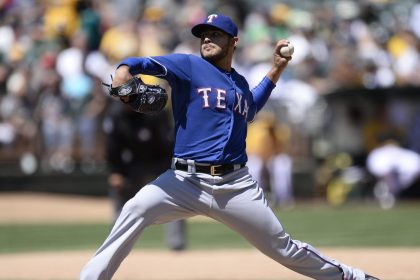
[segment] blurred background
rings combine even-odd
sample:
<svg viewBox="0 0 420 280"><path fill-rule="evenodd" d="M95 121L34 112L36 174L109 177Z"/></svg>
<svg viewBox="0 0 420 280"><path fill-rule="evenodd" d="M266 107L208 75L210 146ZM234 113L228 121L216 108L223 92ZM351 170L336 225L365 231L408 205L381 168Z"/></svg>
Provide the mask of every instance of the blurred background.
<svg viewBox="0 0 420 280"><path fill-rule="evenodd" d="M137 0L115 1L109 0L1 0L0 5L0 191L28 191L99 196L108 196L108 177L110 173L110 160L107 137L112 126L111 117L115 112L116 101L108 96L101 82L110 83L116 64L125 57L161 55L174 52L198 54L199 42L190 33L190 28L210 13L221 13L231 16L238 23L240 40L234 63L235 69L247 77L251 87L257 85L270 65L274 43L281 38L288 38L296 46L293 58L259 117L250 126L247 142L250 170L266 190L275 207L293 207L297 200L324 200L334 206L357 200L377 202L384 209L392 208L398 200L420 198L420 1L364 0L281 1ZM148 129L142 129L137 138L144 142L148 139ZM145 77L147 82L166 84L151 77ZM148 148L160 142L150 141ZM132 156L123 152L123 159Z"/></svg>

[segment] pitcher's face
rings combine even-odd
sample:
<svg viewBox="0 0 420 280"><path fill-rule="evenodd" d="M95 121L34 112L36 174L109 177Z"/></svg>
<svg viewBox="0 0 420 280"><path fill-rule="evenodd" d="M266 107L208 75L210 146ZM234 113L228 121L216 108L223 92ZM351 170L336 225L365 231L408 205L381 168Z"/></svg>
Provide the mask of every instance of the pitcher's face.
<svg viewBox="0 0 420 280"><path fill-rule="evenodd" d="M234 46L234 42L233 38L226 33L217 29L208 29L202 33L201 38L201 46L200 51L202 58L210 62L216 62L225 59L231 50L233 51Z"/></svg>

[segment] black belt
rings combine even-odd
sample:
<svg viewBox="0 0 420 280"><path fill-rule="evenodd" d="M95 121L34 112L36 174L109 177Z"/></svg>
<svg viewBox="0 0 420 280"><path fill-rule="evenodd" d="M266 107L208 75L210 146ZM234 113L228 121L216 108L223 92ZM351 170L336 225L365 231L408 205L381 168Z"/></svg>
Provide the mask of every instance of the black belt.
<svg viewBox="0 0 420 280"><path fill-rule="evenodd" d="M204 173L209 174L213 176L222 176L229 173L239 169L245 166L245 164L235 164L213 165L204 165L196 164L194 165L195 169L195 172L200 173ZM179 162L176 162L174 166L175 166L175 169L185 171L189 172L188 171L188 164Z"/></svg>

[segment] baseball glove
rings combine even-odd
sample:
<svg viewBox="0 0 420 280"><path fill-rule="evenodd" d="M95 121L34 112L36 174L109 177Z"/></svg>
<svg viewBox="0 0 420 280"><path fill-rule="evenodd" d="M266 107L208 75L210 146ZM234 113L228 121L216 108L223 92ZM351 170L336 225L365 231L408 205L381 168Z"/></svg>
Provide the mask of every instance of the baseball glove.
<svg viewBox="0 0 420 280"><path fill-rule="evenodd" d="M117 87L111 87L113 86L108 84L102 83L102 84L108 87L109 93L112 96L120 97L118 98L123 102L128 104L136 111L142 113L151 114L159 112L164 108L166 104L168 99L168 95L165 89L157 85L149 85L144 83L141 79L137 77L133 77L133 78L121 85Z"/></svg>

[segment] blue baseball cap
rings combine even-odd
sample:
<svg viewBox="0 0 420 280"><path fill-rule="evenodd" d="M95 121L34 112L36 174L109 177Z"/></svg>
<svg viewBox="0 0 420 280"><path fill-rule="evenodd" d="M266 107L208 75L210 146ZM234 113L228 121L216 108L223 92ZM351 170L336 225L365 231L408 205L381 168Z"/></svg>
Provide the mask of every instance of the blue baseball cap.
<svg viewBox="0 0 420 280"><path fill-rule="evenodd" d="M210 14L203 22L196 25L191 29L192 34L196 37L200 38L202 33L206 28L211 27L216 28L225 32L233 37L236 37L238 33L238 29L237 27L230 17L225 16L221 14Z"/></svg>

